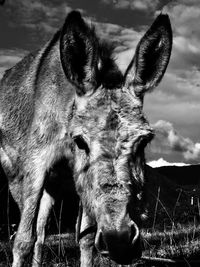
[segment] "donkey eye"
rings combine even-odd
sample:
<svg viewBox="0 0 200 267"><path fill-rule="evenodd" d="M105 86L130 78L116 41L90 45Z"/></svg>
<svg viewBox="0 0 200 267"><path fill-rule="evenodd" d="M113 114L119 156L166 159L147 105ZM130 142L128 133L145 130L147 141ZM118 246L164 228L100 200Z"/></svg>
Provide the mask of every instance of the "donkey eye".
<svg viewBox="0 0 200 267"><path fill-rule="evenodd" d="M86 150L84 151L88 154L89 152L89 148L87 143L84 138L80 135L74 137L74 141L79 149L82 150Z"/></svg>

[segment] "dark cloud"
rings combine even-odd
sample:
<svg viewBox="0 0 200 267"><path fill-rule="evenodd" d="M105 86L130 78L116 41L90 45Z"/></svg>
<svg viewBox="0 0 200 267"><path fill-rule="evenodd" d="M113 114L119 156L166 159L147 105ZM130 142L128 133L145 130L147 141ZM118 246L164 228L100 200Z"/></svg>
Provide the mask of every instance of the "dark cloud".
<svg viewBox="0 0 200 267"><path fill-rule="evenodd" d="M0 0L0 5L3 5L5 2L5 0Z"/></svg>
<svg viewBox="0 0 200 267"><path fill-rule="evenodd" d="M200 40L200 30L198 21L200 21L200 2L197 0L196 1L190 0L189 1L183 0L177 1L171 1L164 9L169 15L172 23L174 39L173 46L173 56L171 62L171 68L176 69L182 70L187 69L194 66L199 66L200 56L200 48L199 44Z"/></svg>
<svg viewBox="0 0 200 267"><path fill-rule="evenodd" d="M51 1L47 2L48 1L33 0L35 1L29 0L24 1L22 0L7 0L5 5L0 9L0 26L1 38L0 47L7 48L24 48L28 50L32 50L36 49L47 40L51 37L54 32L62 25L67 13L72 9L67 5L66 1L60 1L60 3L55 6L51 4Z"/></svg>
<svg viewBox="0 0 200 267"><path fill-rule="evenodd" d="M18 27L21 25L32 28L35 27L37 28L40 24L40 23L44 23L54 28L58 28L59 24L65 17L68 12L72 9L68 6L66 1L61 1L56 5L52 5L52 2L43 1L37 0L31 1L33 0L25 0L27 1L19 0L11 1L13 0L7 0L7 3L5 7L4 12L6 12L10 19L8 22L14 27Z"/></svg>

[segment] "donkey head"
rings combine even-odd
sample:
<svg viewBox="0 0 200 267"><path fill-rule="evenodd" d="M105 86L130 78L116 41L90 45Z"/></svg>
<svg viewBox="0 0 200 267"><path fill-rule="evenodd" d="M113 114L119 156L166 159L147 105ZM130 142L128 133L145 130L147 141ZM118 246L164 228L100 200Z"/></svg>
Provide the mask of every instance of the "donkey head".
<svg viewBox="0 0 200 267"><path fill-rule="evenodd" d="M70 135L74 142L73 154L74 158L74 176L76 187L86 213L96 222L97 230L95 241L96 248L103 254L107 254L118 263L127 264L141 255L139 235L139 226L143 211L145 181L144 166L145 162L144 149L153 136L153 132L142 111L144 94L159 84L167 67L171 52L172 40L171 26L167 15L159 15L153 24L140 41L136 49L135 55L123 76L119 70L112 57L110 46L98 40L93 29L86 24L78 12L73 12L68 15L61 34L60 44L61 60L64 71L68 79L75 86L75 95L71 122Z"/></svg>

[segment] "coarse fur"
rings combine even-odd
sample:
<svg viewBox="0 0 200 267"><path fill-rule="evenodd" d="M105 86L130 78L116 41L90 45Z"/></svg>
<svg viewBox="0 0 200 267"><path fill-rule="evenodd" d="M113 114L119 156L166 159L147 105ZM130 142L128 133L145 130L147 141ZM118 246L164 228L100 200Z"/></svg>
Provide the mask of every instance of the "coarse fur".
<svg viewBox="0 0 200 267"><path fill-rule="evenodd" d="M13 249L13 267L20 267L31 250L34 246L32 266L40 266L42 261L42 247L45 237L45 228L48 216L55 199L48 189L49 171L53 164L65 157L73 174L75 186L83 208L80 231L83 232L90 227L95 225L96 232L88 232L80 238L81 260L81 267L92 267L94 244L102 255L109 255L112 259L121 264L128 264L140 257L141 251L139 232L140 221L144 211L145 179L144 166L145 162L144 151L145 146L153 137L153 131L142 111L144 94L158 85L164 74L170 57L172 44L172 33L168 15L159 15L153 24L138 44L135 55L124 75L119 70L112 56L112 46L98 39L95 32L82 18L79 12L73 11L68 15L62 28L44 48L27 56L15 66L6 72L0 84L0 161L8 178L10 190L21 211L21 219L15 239Z"/></svg>

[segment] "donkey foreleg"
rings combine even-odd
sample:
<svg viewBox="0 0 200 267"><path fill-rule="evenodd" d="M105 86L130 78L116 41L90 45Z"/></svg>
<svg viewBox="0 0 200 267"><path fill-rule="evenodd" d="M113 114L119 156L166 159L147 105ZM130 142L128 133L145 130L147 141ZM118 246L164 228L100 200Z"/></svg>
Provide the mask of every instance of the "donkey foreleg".
<svg viewBox="0 0 200 267"><path fill-rule="evenodd" d="M36 232L37 238L35 243L33 256L32 267L36 267L41 266L42 262L42 249L45 239L45 228L48 218L50 212L52 207L54 204L54 200L44 189L43 193L40 203L38 215L37 219Z"/></svg>
<svg viewBox="0 0 200 267"><path fill-rule="evenodd" d="M37 191L36 188L28 189L25 189L29 191L30 192L26 192L26 198L23 203L23 207L21 215L21 219L18 228L16 236L14 241L13 252L13 260L12 267L19 267L23 266L23 265L25 258L30 252L33 246L35 241L35 237L34 235L35 229L33 228L38 202L40 197L40 193L42 186L37 185ZM26 185L27 187L28 188L30 186Z"/></svg>
<svg viewBox="0 0 200 267"><path fill-rule="evenodd" d="M13 249L13 262L12 267L20 267L23 265L25 258L30 252L35 242L35 231L36 233L35 225L37 218L37 214L39 202L40 201L44 183L45 173L49 166L50 162L50 155L48 155L48 150L44 150L46 151L41 151L34 155L32 150L32 157L27 160L26 165L24 165L23 192L23 206L21 215L21 219L19 225L15 239Z"/></svg>
<svg viewBox="0 0 200 267"><path fill-rule="evenodd" d="M88 233L86 233L87 231L87 229L93 228L94 224L94 223L90 218L85 212L83 209L82 219L81 219L80 238L80 242L79 240L80 246L80 267L92 267L93 265L93 256L95 236L95 232L93 231L88 231ZM81 237L81 234L85 232L86 234Z"/></svg>

